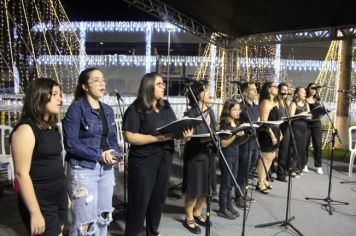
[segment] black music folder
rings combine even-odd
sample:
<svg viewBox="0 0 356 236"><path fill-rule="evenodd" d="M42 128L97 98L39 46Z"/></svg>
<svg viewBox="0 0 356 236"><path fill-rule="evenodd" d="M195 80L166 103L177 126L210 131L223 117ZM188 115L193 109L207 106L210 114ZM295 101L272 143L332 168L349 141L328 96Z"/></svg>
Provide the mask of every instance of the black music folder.
<svg viewBox="0 0 356 236"><path fill-rule="evenodd" d="M325 115L331 111L327 109L323 106L321 105L319 106L318 106L312 109L311 112L313 118L319 118L323 116L324 115Z"/></svg>
<svg viewBox="0 0 356 236"><path fill-rule="evenodd" d="M187 117L183 117L183 118L176 120L164 126L157 128L156 131L163 134L173 133L175 137L180 137L182 136L182 132L185 128L190 127L194 127L198 125L203 122L202 118L200 117L195 118Z"/></svg>

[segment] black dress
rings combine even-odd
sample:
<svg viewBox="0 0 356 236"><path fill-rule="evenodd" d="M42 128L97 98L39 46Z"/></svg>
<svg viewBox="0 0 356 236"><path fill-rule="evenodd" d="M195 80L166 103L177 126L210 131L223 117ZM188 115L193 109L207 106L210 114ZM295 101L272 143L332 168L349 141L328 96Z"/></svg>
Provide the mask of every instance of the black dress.
<svg viewBox="0 0 356 236"><path fill-rule="evenodd" d="M67 185L64 173L63 160L61 154L62 151L61 136L58 129L52 129L40 130L31 119L27 118L19 122L14 129L13 132L22 124L26 124L31 127L35 137L35 146L33 151L31 165L29 174L33 183L35 194L42 214L45 220L45 231L43 235L50 236L60 234L61 230L60 226L66 224L68 211ZM30 222L31 218L28 210L20 194L18 196L18 206L21 217L28 231L30 232Z"/></svg>
<svg viewBox="0 0 356 236"><path fill-rule="evenodd" d="M260 145L261 151L264 152L272 152L279 148L279 144L280 130L279 126L272 126L271 129L277 139L277 143L276 145L272 145L272 141L271 137L267 131L263 130L258 133L258 137ZM281 119L281 110L277 107L279 106L275 106L269 111L268 121L277 121Z"/></svg>
<svg viewBox="0 0 356 236"><path fill-rule="evenodd" d="M183 154L184 158L183 182L182 187L182 192L186 195L196 198L208 195L209 189L208 184L209 162L209 158L212 153L213 148L210 142L204 143L200 143L200 138L193 138L186 143ZM212 109L208 108L203 114L210 120L210 127L214 132L216 128L215 117ZM194 134L199 134L208 133L208 130L204 123L202 123L194 128ZM184 114L189 117L196 117L200 114L197 107L193 107ZM215 173L211 173L211 177L213 178Z"/></svg>

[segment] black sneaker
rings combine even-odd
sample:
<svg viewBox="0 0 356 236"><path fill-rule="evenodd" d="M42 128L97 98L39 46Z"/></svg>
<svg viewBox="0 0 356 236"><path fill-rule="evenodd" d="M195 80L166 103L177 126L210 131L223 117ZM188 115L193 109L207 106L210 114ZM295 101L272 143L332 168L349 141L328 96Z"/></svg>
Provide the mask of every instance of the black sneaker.
<svg viewBox="0 0 356 236"><path fill-rule="evenodd" d="M227 206L227 211L232 212L230 213L237 216L235 217L239 217L240 215L240 214L233 206L229 206L228 208Z"/></svg>
<svg viewBox="0 0 356 236"><path fill-rule="evenodd" d="M253 203L255 202L255 199L251 197L247 196L246 197L246 201L249 201Z"/></svg>
<svg viewBox="0 0 356 236"><path fill-rule="evenodd" d="M241 209L244 209L245 206L247 210L249 208L245 201L242 197L238 197L234 199L236 200L234 201L237 207Z"/></svg>
<svg viewBox="0 0 356 236"><path fill-rule="evenodd" d="M239 216L230 213L229 211L220 209L217 213L218 216L228 219L233 220L237 218Z"/></svg>
<svg viewBox="0 0 356 236"><path fill-rule="evenodd" d="M288 182L285 176L277 176L276 180L283 182Z"/></svg>

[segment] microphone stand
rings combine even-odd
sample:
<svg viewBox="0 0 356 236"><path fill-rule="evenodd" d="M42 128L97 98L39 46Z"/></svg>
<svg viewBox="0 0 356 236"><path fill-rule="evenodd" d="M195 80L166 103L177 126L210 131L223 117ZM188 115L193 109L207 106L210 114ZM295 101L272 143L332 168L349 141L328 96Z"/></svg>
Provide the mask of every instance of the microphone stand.
<svg viewBox="0 0 356 236"><path fill-rule="evenodd" d="M318 92L317 90L316 92L316 96L319 101L320 101L321 105L325 111L326 114L330 123L331 123L333 132L332 133L332 139L331 141L332 145L330 161L330 169L328 187L328 194L326 198L315 198L307 197L304 199L309 200L319 200L327 202L325 204L321 203L321 205L330 213L328 214L332 216L334 208L331 206L334 202L338 205L349 205L349 203L347 202L337 201L332 199L331 196L331 185L332 175L333 165L334 155L335 141L335 137L337 137L340 143L342 143L340 138L338 134L338 130L335 127L327 111L326 110L324 105L320 99Z"/></svg>
<svg viewBox="0 0 356 236"><path fill-rule="evenodd" d="M290 222L296 218L294 216L290 217L290 204L291 200L292 180L291 174L292 172L291 159L291 155L288 155L287 164L288 170L289 168L288 175L288 188L287 193L286 212L285 219L281 221L277 221L263 224L257 225L254 227L259 228L266 227L276 225L285 226L286 229L288 225L289 226L293 229L301 236L303 236L303 234L294 226L290 223ZM290 134L290 143L288 149L288 154L294 154L293 155L294 158L295 156L297 160L299 160L298 151L297 153L296 143L293 131L292 132L291 122L291 118L289 114L289 112L287 112L287 117L288 127ZM287 105L286 101L282 98L283 103L285 108L289 111L288 105ZM292 153L291 152L290 147L292 144Z"/></svg>
<svg viewBox="0 0 356 236"><path fill-rule="evenodd" d="M185 85L192 97L195 105L196 105L199 112L199 114L202 118L204 123L207 128L210 135L213 146L213 149L217 151L222 158L225 165L231 177L236 188L240 193L243 197L243 193L236 181L236 180L232 172L220 147L218 135L212 131L205 118L202 111L199 106L198 102L195 96L189 83L185 81ZM208 177L208 189L207 206L206 229L205 234L206 236L210 235L210 229L211 225L210 221L211 207L211 185L210 187L211 181L211 163L213 155L211 154L209 158ZM197 83L201 83L202 82L196 81L193 82Z"/></svg>
<svg viewBox="0 0 356 236"><path fill-rule="evenodd" d="M124 192L124 199L123 203L114 206L115 210L119 210L118 211L117 213L113 213L112 216L113 220L122 219L122 220L126 220L127 210L127 159L126 161L127 155L126 157L127 152L126 147L124 142L123 149L123 154L124 152L123 159L124 169L123 173L124 179L124 186L123 184ZM119 119L121 119L121 123L122 123L123 117L123 109L121 103L122 102L123 104L123 100L118 92L116 92L116 96L119 108ZM118 168L120 168L119 165Z"/></svg>
<svg viewBox="0 0 356 236"><path fill-rule="evenodd" d="M242 102L244 109L245 109L247 118L250 125L250 128L252 132L251 138L253 136L255 139L257 145L257 149L259 154L260 159L262 162L263 167L266 174L267 181L268 179L269 181L269 177L265 162L264 161L262 157L261 159L261 151L259 142L257 136L256 128L253 125L249 114L247 110L247 107L246 102L243 96L242 97ZM241 235L244 236L245 234L245 228L247 220L247 209L246 205L247 187L245 182L245 184L244 195L240 195L244 198L244 202L243 219L242 231ZM246 180L248 183L250 172L250 167L251 159L249 155L248 160L248 168L247 173ZM242 94L242 92L240 83L236 83L239 94L243 95ZM248 152L250 148L250 143L248 143ZM250 138L248 140L248 142L250 142Z"/></svg>

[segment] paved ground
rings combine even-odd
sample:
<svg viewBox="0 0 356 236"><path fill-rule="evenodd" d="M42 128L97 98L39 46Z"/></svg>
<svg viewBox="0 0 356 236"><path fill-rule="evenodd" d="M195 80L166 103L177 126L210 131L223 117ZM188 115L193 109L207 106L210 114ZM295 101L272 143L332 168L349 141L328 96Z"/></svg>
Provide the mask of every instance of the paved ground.
<svg viewBox="0 0 356 236"><path fill-rule="evenodd" d="M290 223L305 235L321 235L325 236L332 235L356 235L356 183L341 184L340 181L356 181L356 172L351 179L347 175L347 163L335 162L333 172L331 198L334 200L344 201L350 203L350 205L333 205L333 215L329 215L328 213L320 203L326 203L323 201L311 201L305 200L305 197L311 197L324 198L327 196L328 184L329 161L323 160L324 175L317 175L312 167L313 161L309 160L310 171L299 179L292 179L292 197L290 209L290 215L296 218ZM268 195L264 195L256 191L252 191L253 196L256 200L256 203L252 203L247 218L245 230L245 235L297 235L291 227L286 228L277 226L262 228L255 228L255 224L261 224L276 221L285 220L286 206L287 184L276 181L273 184L273 191ZM7 188L4 195L0 200L0 236L15 235L26 235L17 212L16 201L16 197L9 187ZM167 201L161 223L160 230L161 234L165 236L178 236L192 235L182 225L182 221L184 217L183 199L169 197ZM242 216L233 221L224 219L217 216L215 210L219 208L217 202L212 202L212 222L211 235L241 235L242 231ZM181 160L175 159L171 180L171 184L174 185L180 182L181 170ZM122 235L124 224L121 220L116 220L110 226L110 235ZM122 197L122 184L117 184L115 191L115 197L114 202L118 202ZM122 176L120 176L119 183L122 183ZM179 191L173 191L170 193L179 193ZM206 234L203 230L202 234Z"/></svg>

